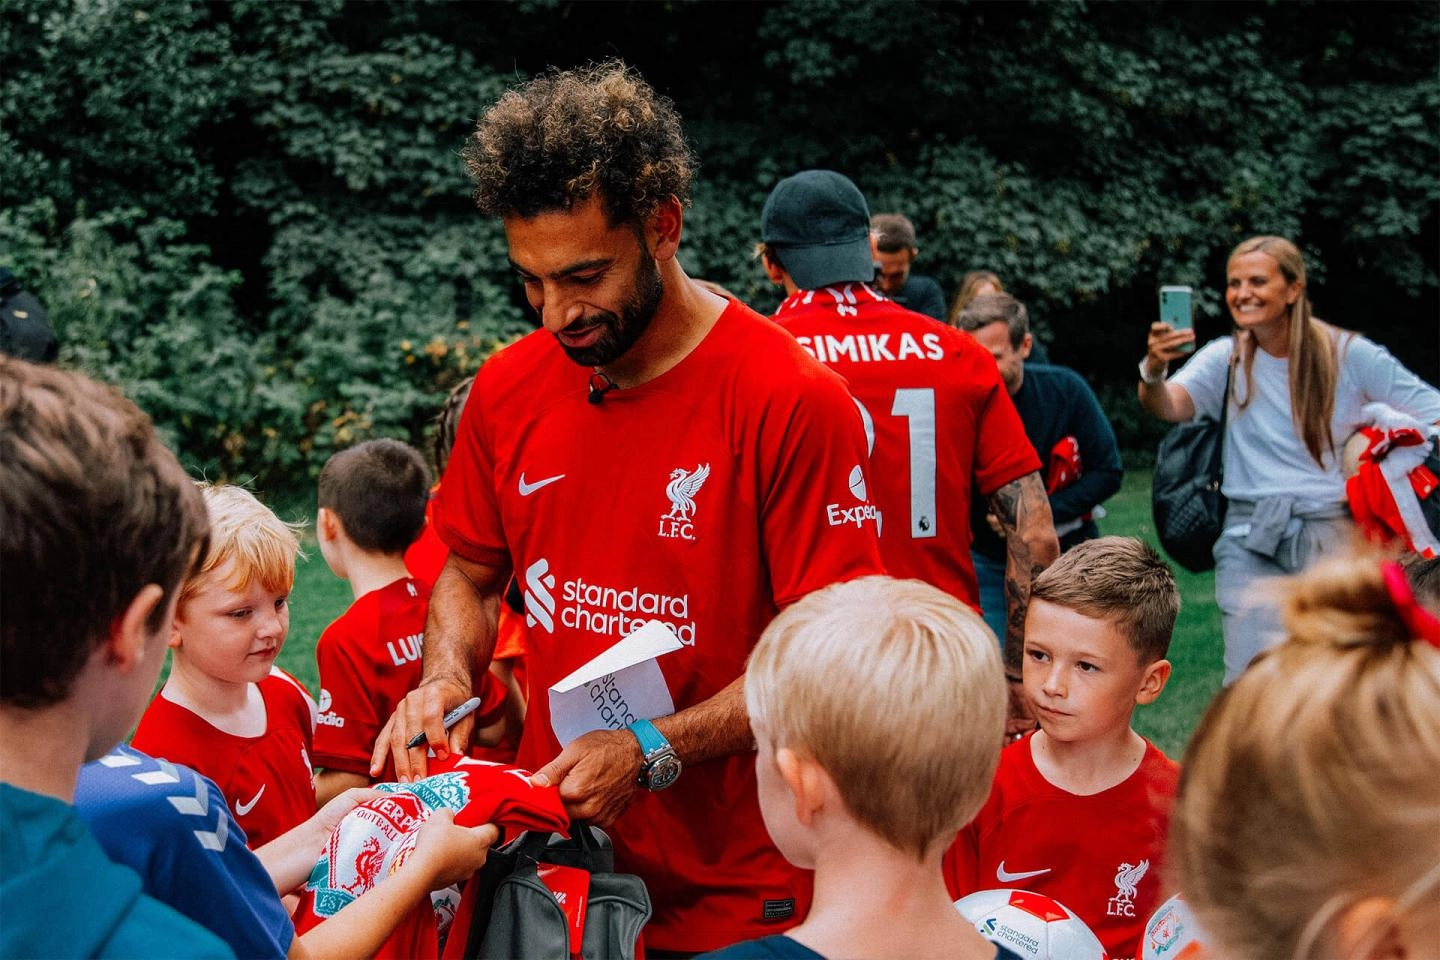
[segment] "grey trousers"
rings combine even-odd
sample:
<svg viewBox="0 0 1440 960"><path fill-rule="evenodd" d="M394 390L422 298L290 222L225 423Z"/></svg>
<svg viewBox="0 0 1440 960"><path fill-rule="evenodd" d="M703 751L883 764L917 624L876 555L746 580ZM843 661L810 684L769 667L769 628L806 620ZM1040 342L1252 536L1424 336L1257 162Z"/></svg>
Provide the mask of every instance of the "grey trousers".
<svg viewBox="0 0 1440 960"><path fill-rule="evenodd" d="M1224 684L1231 684L1258 654L1284 639L1277 578L1297 573L1321 557L1348 545L1355 526L1344 504L1311 513L1292 512L1292 506L1282 498L1258 502L1230 501L1226 515L1227 529L1214 546L1217 603L1221 613L1224 642Z"/></svg>

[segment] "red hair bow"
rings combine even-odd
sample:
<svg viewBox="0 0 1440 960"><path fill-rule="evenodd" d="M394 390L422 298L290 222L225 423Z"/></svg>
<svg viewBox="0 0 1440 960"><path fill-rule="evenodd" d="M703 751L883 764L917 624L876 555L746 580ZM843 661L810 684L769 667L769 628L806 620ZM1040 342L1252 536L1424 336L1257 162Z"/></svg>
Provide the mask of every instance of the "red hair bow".
<svg viewBox="0 0 1440 960"><path fill-rule="evenodd" d="M1392 561L1382 563L1382 574L1388 594L1397 612L1414 637L1440 648L1440 619L1418 603L1405 572L1399 564Z"/></svg>

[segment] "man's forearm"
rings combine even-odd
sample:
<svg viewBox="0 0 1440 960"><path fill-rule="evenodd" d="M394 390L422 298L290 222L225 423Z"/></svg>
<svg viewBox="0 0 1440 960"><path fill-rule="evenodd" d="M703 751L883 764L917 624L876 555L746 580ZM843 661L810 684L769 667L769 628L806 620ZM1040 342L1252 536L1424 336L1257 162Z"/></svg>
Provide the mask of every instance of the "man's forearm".
<svg viewBox="0 0 1440 960"><path fill-rule="evenodd" d="M531 783L557 785L571 818L589 820L601 826L613 822L632 802L639 788L637 778L644 760L637 737L628 730L601 729L586 733L567 744L558 756L535 773ZM681 763L687 766L750 750L754 746L743 699L743 679L738 679L708 699L671 715L654 719L655 728L669 741Z"/></svg>
<svg viewBox="0 0 1440 960"><path fill-rule="evenodd" d="M670 743L683 763L689 764L748 751L753 748L754 742L744 701L742 676L708 699L673 715L655 720L655 726Z"/></svg>
<svg viewBox="0 0 1440 960"><path fill-rule="evenodd" d="M1005 663L1007 672L1017 674L1021 667L1025 615L1034 578L1059 556L1059 549L1048 499L1037 473L1030 473L990 494L989 505L1005 532L1007 554L1005 577L1006 612Z"/></svg>
<svg viewBox="0 0 1440 960"><path fill-rule="evenodd" d="M498 630L499 594L490 585L473 581L461 563L452 560L446 564L432 591L429 604L425 637L422 649L422 682L440 679L450 680L468 690L471 686L472 670L487 668L493 653Z"/></svg>

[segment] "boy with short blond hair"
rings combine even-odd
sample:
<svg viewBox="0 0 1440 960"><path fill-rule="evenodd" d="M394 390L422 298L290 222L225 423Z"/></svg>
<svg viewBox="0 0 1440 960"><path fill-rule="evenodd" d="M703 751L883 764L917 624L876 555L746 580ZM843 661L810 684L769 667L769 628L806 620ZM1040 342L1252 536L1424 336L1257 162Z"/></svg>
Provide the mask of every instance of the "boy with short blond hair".
<svg viewBox="0 0 1440 960"><path fill-rule="evenodd" d="M128 732L158 677L180 584L206 545L205 505L173 455L163 447L147 417L116 391L77 374L0 358L0 610L0 929L0 956L232 956L225 944L203 928L144 894L135 872L110 862L72 805L80 765L103 756Z"/></svg>
<svg viewBox="0 0 1440 960"><path fill-rule="evenodd" d="M311 754L316 706L299 682L273 665L288 635L288 603L299 546L295 531L242 487L200 485L210 517L210 546L200 571L186 580L170 636L174 664L164 687L145 710L132 745L146 754L186 765L213 780L225 795L252 848L261 846L307 820L316 810Z"/></svg>
<svg viewBox="0 0 1440 960"><path fill-rule="evenodd" d="M785 935L741 943L709 955L722 958L913 957L983 958L1014 957L984 940L954 909L941 872L941 858L956 829L980 807L995 771L1006 713L1006 697L996 640L976 614L952 596L919 581L866 577L818 590L786 609L770 624L751 655L745 677L746 702L759 751L756 766L762 815L773 841L794 865L815 870L815 896L808 917Z"/></svg>
<svg viewBox="0 0 1440 960"><path fill-rule="evenodd" d="M1154 702L1166 685L1172 665L1165 658L1181 601L1170 568L1151 547L1133 538L1105 537L1078 544L1036 579L1025 624L1023 685L1041 729L1005 749L991 794L978 816L961 831L945 860L946 878L955 897L996 887L1027 889L1060 900L1090 926L1112 957L1136 957L1145 921L1162 900L1160 863L1178 779L1178 766L1130 726L1135 705Z"/></svg>

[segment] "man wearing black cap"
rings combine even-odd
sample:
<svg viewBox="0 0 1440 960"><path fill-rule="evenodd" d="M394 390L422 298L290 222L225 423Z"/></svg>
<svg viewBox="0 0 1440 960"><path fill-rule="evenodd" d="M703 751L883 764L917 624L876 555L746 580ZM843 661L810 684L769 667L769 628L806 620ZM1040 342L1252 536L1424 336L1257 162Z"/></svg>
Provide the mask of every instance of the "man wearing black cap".
<svg viewBox="0 0 1440 960"><path fill-rule="evenodd" d="M969 517L972 491L983 495L1006 531L1006 671L1018 679L1024 616L1032 578L1058 556L1058 546L1036 456L990 354L971 337L897 305L872 288L870 217L864 196L848 178L831 170L808 170L779 182L762 209L762 256L768 276L789 294L773 316L808 352L846 378L863 415L871 448L873 496L882 513L881 552L891 575L926 580L979 609L978 589L969 551Z"/></svg>

